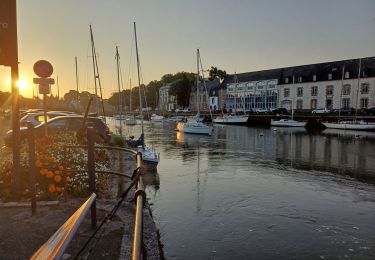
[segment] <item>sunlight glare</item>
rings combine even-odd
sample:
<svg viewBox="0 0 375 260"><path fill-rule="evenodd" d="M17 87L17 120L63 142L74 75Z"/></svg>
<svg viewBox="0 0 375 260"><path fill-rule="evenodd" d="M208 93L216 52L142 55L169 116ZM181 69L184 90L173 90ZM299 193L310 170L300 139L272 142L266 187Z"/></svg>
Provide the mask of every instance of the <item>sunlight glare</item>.
<svg viewBox="0 0 375 260"><path fill-rule="evenodd" d="M24 91L28 89L29 85L29 82L23 79L20 79L19 81L18 79L17 86L18 87L20 91Z"/></svg>

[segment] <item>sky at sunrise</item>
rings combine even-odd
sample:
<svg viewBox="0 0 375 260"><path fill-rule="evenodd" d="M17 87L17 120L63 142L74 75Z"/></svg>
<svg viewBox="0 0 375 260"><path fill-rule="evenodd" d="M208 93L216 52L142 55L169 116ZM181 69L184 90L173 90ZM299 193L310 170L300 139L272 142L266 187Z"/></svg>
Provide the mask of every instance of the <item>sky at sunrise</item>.
<svg viewBox="0 0 375 260"><path fill-rule="evenodd" d="M58 76L61 96L71 89L76 89L74 56L78 58L79 90L94 92L94 84L90 46L89 25L92 24L104 96L108 98L117 89L115 51L115 45L119 47L123 87L128 89L130 80L136 86L136 71L133 22L136 22L143 83L158 80L165 74L182 71L196 72L196 49L200 48L203 65L206 69L215 66L230 73L237 73L363 57L375 56L375 0L230 0L191 0L187 1L167 0L150 1L105 0L17 0L18 28L18 44L20 68L20 78L29 83L29 87L21 91L22 95L30 97L33 89L32 78L35 77L32 67L37 60L44 59L50 61L54 67L53 79ZM0 91L9 91L10 69L0 65ZM56 86L53 86L53 94L57 94Z"/></svg>

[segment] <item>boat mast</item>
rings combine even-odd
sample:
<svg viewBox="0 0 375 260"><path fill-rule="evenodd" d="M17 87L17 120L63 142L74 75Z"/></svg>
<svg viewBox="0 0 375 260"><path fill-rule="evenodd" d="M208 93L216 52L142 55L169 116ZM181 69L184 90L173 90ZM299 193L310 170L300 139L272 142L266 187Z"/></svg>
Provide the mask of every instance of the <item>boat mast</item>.
<svg viewBox="0 0 375 260"><path fill-rule="evenodd" d="M209 105L210 102L209 101L208 88L207 90L206 82L205 80L203 67L201 57L199 57L201 70L202 73L203 83L205 91L206 98L209 111L211 120L212 120L213 116L212 118L212 113L211 109Z"/></svg>
<svg viewBox="0 0 375 260"><path fill-rule="evenodd" d="M136 24L134 21L134 29L135 41L136 51L137 69L137 73L139 89L139 98L140 108L141 124L142 142L142 147L144 150L144 126L143 122L142 99L141 94L142 96L140 77L140 73L139 58L137 40L136 28Z"/></svg>
<svg viewBox="0 0 375 260"><path fill-rule="evenodd" d="M97 75L95 63L95 51L93 35L91 24L90 25L90 30L91 48L92 57L93 69L94 78L95 96L96 111L98 114L98 102L97 97L98 99L97 84Z"/></svg>
<svg viewBox="0 0 375 260"><path fill-rule="evenodd" d="M101 83L99 75L99 70L97 60L96 52L93 35L91 24L90 25L91 44L92 51L93 63L94 71L95 89L95 93L96 97L98 97L96 80L98 81L98 83L100 94L100 98L102 105L102 111L104 119L105 119L105 114L103 97L102 92ZM97 100L97 112L99 112L99 105Z"/></svg>
<svg viewBox="0 0 375 260"><path fill-rule="evenodd" d="M199 49L197 49L197 80L196 78L197 84L197 116L199 120L200 114L200 104L199 87L199 55L200 57L199 53Z"/></svg>
<svg viewBox="0 0 375 260"><path fill-rule="evenodd" d="M236 105L237 99L237 78L236 73L235 71L234 78L234 113L236 116L237 110L236 112L237 108L236 110L237 103Z"/></svg>
<svg viewBox="0 0 375 260"><path fill-rule="evenodd" d="M345 63L342 70L342 75L341 84L342 82L340 95L339 108L339 116L338 114L339 118L339 123L340 121L341 116L342 100L342 95L344 83L345 67Z"/></svg>
<svg viewBox="0 0 375 260"><path fill-rule="evenodd" d="M293 104L293 94L290 96L292 96L291 103L291 114L292 112L291 116L291 120L293 120L294 113ZM293 74L292 87L293 91L295 89L294 85L295 81L295 78Z"/></svg>
<svg viewBox="0 0 375 260"><path fill-rule="evenodd" d="M130 81L130 97L129 108L131 114L132 112L132 89L131 78Z"/></svg>
<svg viewBox="0 0 375 260"><path fill-rule="evenodd" d="M357 116L358 104L358 98L359 92L360 82L361 66L361 59L360 57L359 62L358 78L357 85L356 101L355 110L355 121L357 120Z"/></svg>
<svg viewBox="0 0 375 260"><path fill-rule="evenodd" d="M78 69L77 56L75 56L75 67L76 81L77 97L77 105L78 107L79 97L79 89L78 74Z"/></svg>
<svg viewBox="0 0 375 260"><path fill-rule="evenodd" d="M120 134L122 137L122 100L121 96L120 81L119 60L120 58L118 50L118 46L116 46L116 58L117 72L118 90L119 99L118 97L118 103L119 119L120 126L119 131L120 129Z"/></svg>

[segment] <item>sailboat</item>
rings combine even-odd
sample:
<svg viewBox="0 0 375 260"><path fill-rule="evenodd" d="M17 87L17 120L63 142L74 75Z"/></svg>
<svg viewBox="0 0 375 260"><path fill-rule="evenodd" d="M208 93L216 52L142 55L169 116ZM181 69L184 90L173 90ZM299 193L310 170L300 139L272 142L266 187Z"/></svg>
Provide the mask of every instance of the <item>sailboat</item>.
<svg viewBox="0 0 375 260"><path fill-rule="evenodd" d="M339 112L339 121L337 122L324 122L323 125L328 128L340 129L349 130L375 130L375 123L370 123L363 120L357 121L357 108L355 111L355 119L352 121L340 121L340 109ZM356 102L358 102L358 95L360 84L361 64L361 59L359 59L358 82L357 80L357 91ZM344 67L342 73L341 95L342 95L343 87L343 83L345 71ZM341 97L340 95L340 108L341 106Z"/></svg>
<svg viewBox="0 0 375 260"><path fill-rule="evenodd" d="M291 119L287 119L271 120L271 126L292 127L306 127L304 126L308 123L307 122L299 121L293 119L294 115L293 103L293 99L291 102L291 110L292 114L291 115ZM294 88L294 75L293 77L293 90Z"/></svg>
<svg viewBox="0 0 375 260"><path fill-rule="evenodd" d="M199 74L200 76L199 69L199 62L200 58L199 49L197 49L197 83L196 81L197 87L196 103L197 105L197 115L193 118L188 118L186 122L178 122L177 125L177 130L180 132L191 134L193 134L212 135L213 129L214 128L203 123L200 117L200 105L199 98L200 100L199 91Z"/></svg>
<svg viewBox="0 0 375 260"><path fill-rule="evenodd" d="M217 124L239 125L246 125L248 121L249 117L247 114L246 116L244 104L242 101L244 115L237 115L236 112L237 106L236 102L237 96L237 77L235 74L234 81L234 88L235 92L234 99L234 114L224 114L213 119L213 122Z"/></svg>
<svg viewBox="0 0 375 260"><path fill-rule="evenodd" d="M141 152L142 156L142 162L143 162L156 167L160 160L160 154L155 151L155 149L146 146L145 143L144 126L142 98L141 84L140 75L140 71L139 58L137 41L136 26L135 21L134 23L134 27L135 43L136 51L137 67L137 71L139 90L140 113L141 119L141 135L139 139L133 143L133 147L136 143L137 147L137 151Z"/></svg>

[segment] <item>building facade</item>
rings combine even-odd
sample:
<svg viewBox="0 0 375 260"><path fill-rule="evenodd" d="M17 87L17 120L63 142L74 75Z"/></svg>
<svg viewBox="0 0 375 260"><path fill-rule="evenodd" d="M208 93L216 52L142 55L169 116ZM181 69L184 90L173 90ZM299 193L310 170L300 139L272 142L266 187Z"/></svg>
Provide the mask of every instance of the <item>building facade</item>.
<svg viewBox="0 0 375 260"><path fill-rule="evenodd" d="M251 111L257 108L263 108L270 109L279 107L283 107L288 109L307 110L325 107L329 109L335 109L352 107L358 109L366 108L375 106L375 57L364 58L298 66L239 74L235 75L228 75L224 81L226 88L226 96L225 107L227 111Z"/></svg>
<svg viewBox="0 0 375 260"><path fill-rule="evenodd" d="M159 108L161 112L174 111L176 108L176 97L172 95L169 95L169 90L171 86L170 84L167 84L160 87L159 92Z"/></svg>
<svg viewBox="0 0 375 260"><path fill-rule="evenodd" d="M200 82L199 87L199 96L197 96L198 94L197 87L195 84L194 86L192 91L191 91L189 103L189 108L193 111L197 111L198 106L197 102L199 102L199 107L200 111L207 112L211 109L212 110L219 110L219 99L218 97L219 91L218 89L220 85L220 79L216 79L212 81L205 80L204 82Z"/></svg>

